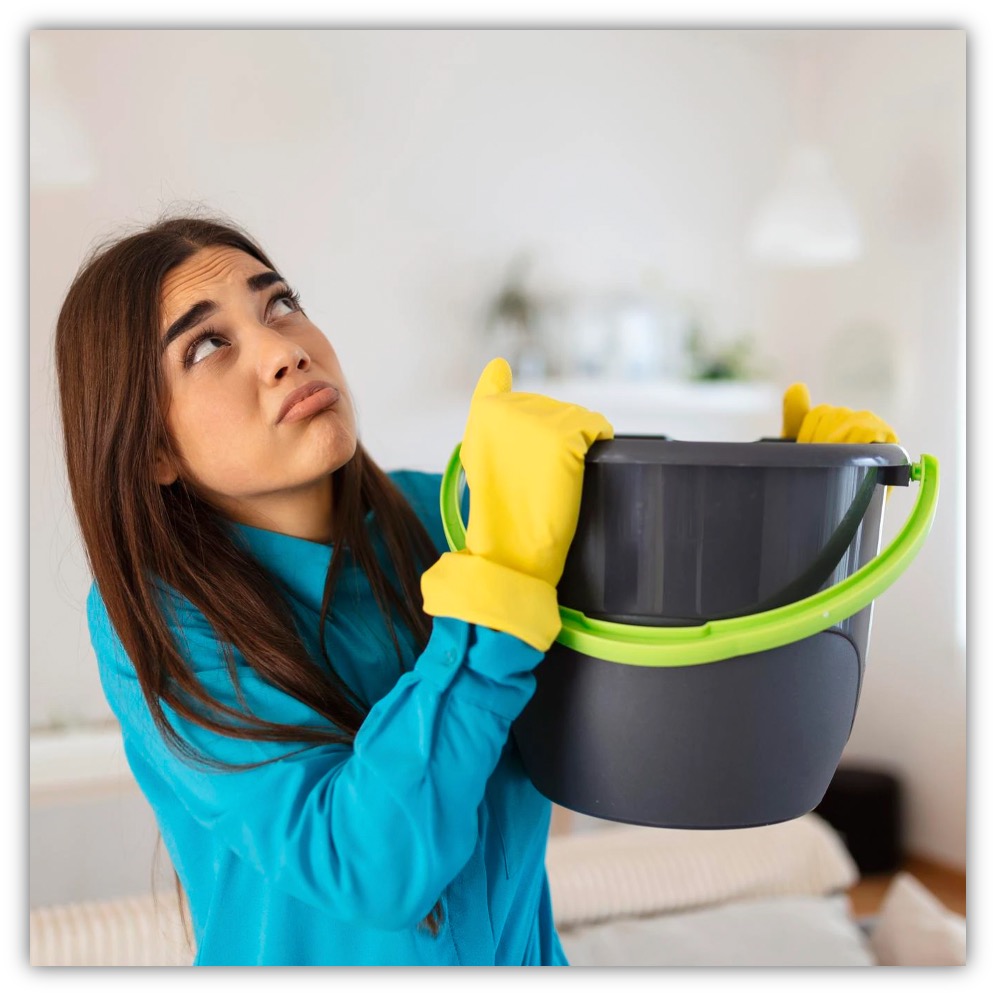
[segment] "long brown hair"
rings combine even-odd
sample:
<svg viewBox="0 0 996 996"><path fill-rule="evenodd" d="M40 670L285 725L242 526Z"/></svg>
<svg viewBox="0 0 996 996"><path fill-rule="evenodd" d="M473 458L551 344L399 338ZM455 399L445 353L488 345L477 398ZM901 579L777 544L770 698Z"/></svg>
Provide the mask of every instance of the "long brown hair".
<svg viewBox="0 0 996 996"><path fill-rule="evenodd" d="M196 756L169 723L164 706L192 722L225 736L300 744L351 743L369 708L338 677L324 641L326 619L343 561L340 553L348 547L366 574L401 663L402 657L389 606L395 606L422 650L428 641L432 620L421 611L420 575L438 556L430 536L400 491L357 442L355 455L333 474L333 553L325 580L318 633L326 668L311 658L295 628L294 618L275 577L232 540L225 518L183 475L168 487L155 483L155 454L164 450L183 466L167 427L168 390L159 355L162 281L167 273L203 247L224 246L240 249L280 273L254 239L241 227L223 216L187 212L108 239L92 248L70 286L56 323L55 354L64 449L69 483L87 560L115 631L135 669L151 715L169 747L190 759ZM325 723L313 726L272 723L219 702L205 691L176 647L157 595L159 580L189 600L208 620L221 642L233 681L237 681L232 646L264 680L308 705ZM379 562L363 521L372 509L402 590L398 591ZM436 936L442 917L440 901L422 923ZM181 882L173 871L183 911Z"/></svg>

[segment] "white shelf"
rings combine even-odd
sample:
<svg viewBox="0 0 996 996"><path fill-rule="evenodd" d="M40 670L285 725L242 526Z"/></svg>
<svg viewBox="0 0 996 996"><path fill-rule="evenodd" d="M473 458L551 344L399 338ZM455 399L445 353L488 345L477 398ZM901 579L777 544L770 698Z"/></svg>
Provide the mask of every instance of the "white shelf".
<svg viewBox="0 0 996 996"><path fill-rule="evenodd" d="M88 798L137 790L137 786L126 759L120 730L116 725L48 732L31 732L30 737L30 804L68 803L81 798Z"/></svg>
<svg viewBox="0 0 996 996"><path fill-rule="evenodd" d="M684 415L727 414L738 417L758 413L767 414L780 406L781 393L774 385L758 382L663 380L640 381L588 378L568 378L570 379L518 380L513 387L515 391L544 394L561 400L599 409L599 405L609 407L619 407L649 412L672 412Z"/></svg>
<svg viewBox="0 0 996 996"><path fill-rule="evenodd" d="M513 383L513 390L540 394L584 406L605 415L617 434L664 435L677 439L700 441L749 441L778 434L781 427L781 391L772 384L739 382L637 381L586 379L533 380L524 378ZM470 393L458 396L444 396L378 414L378 418L361 426L361 437L377 462L386 469L408 468L440 474L464 431Z"/></svg>

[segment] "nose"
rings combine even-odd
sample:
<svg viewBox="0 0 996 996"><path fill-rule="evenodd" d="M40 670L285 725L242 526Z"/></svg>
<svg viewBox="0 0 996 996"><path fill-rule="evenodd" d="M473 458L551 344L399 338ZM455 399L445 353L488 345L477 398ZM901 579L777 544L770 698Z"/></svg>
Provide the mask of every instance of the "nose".
<svg viewBox="0 0 996 996"><path fill-rule="evenodd" d="M260 324L257 351L257 368L261 379L267 383L282 379L290 372L296 369L305 370L310 366L310 357L301 345L266 325Z"/></svg>

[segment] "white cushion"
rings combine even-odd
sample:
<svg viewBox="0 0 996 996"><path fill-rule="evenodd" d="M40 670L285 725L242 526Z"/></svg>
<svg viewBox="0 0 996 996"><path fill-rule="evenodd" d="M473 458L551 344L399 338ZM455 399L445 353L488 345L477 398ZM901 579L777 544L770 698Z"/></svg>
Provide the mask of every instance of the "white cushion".
<svg viewBox="0 0 996 996"><path fill-rule="evenodd" d="M571 966L719 966L728 967L757 966L870 966L876 963L861 929L850 917L847 896L801 896L742 901L707 909L637 919L627 918L560 931L561 943Z"/></svg>
<svg viewBox="0 0 996 996"><path fill-rule="evenodd" d="M194 951L173 894L167 893L155 898L151 894L104 901L82 902L38 908L30 911L29 932L30 965L35 966L189 966L193 963ZM189 925L189 907L184 911Z"/></svg>
<svg viewBox="0 0 996 996"><path fill-rule="evenodd" d="M685 910L750 898L802 895L823 896L848 889L860 878L858 868L837 833L820 817L812 813L791 821L764 827L733 830L677 830L609 824L610 830L551 837L548 844L547 863L555 921L560 928L603 920Z"/></svg>
<svg viewBox="0 0 996 996"><path fill-rule="evenodd" d="M897 966L953 966L966 964L966 919L949 910L921 883L907 872L899 872L893 879L883 898L877 919L870 935L870 943L879 964Z"/></svg>

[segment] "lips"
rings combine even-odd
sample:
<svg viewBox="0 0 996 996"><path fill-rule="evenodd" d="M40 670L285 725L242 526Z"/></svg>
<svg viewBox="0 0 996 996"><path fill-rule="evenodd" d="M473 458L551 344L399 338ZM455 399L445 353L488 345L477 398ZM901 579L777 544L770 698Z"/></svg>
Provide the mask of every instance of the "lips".
<svg viewBox="0 0 996 996"><path fill-rule="evenodd" d="M297 421L332 405L339 399L339 390L327 381L313 380L293 390L285 398L278 413L277 423Z"/></svg>

